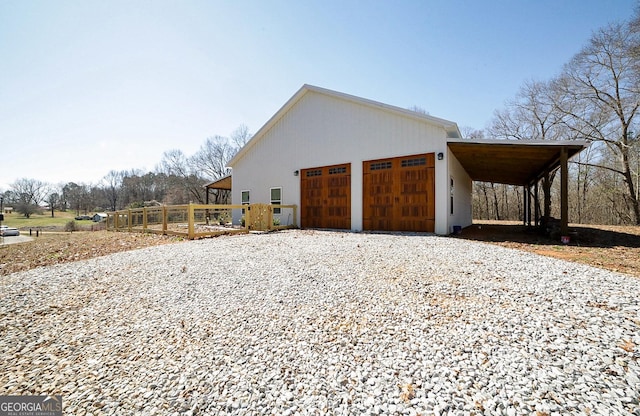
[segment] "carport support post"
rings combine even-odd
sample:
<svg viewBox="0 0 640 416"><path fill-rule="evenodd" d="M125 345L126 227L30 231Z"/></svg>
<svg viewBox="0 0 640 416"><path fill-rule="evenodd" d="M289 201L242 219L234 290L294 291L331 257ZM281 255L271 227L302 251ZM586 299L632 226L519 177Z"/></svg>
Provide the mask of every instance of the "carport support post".
<svg viewBox="0 0 640 416"><path fill-rule="evenodd" d="M560 165L561 173L561 236L568 236L568 153L566 147L561 148L560 158L561 166Z"/></svg>
<svg viewBox="0 0 640 416"><path fill-rule="evenodd" d="M527 204L526 203L527 212L527 226L531 228L531 219L532 215L531 204L531 188L530 184L526 186Z"/></svg>
<svg viewBox="0 0 640 416"><path fill-rule="evenodd" d="M536 179L536 182L533 187L533 204L534 208L533 210L535 213L535 221L536 227L540 227L540 201L537 199L539 198L538 191L538 182Z"/></svg>
<svg viewBox="0 0 640 416"><path fill-rule="evenodd" d="M526 226L529 220L528 213L529 212L528 208L528 204L530 203L527 191L528 190L528 186L524 185L523 188L523 201L522 199L523 208L522 213L523 225Z"/></svg>
<svg viewBox="0 0 640 416"><path fill-rule="evenodd" d="M541 221L541 225L544 232L546 232L550 217L551 213L551 208L550 185L550 175L548 169L544 172L543 183L543 215Z"/></svg>
<svg viewBox="0 0 640 416"><path fill-rule="evenodd" d="M522 190L522 225L527 225L527 187L523 185Z"/></svg>

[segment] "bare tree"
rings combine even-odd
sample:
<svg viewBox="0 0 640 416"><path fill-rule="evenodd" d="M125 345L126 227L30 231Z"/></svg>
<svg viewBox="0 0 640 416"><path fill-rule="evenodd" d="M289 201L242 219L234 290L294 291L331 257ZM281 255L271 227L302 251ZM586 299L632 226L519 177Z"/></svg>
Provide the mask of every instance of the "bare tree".
<svg viewBox="0 0 640 416"><path fill-rule="evenodd" d="M566 128L563 118L564 114L556 108L559 92L553 83L549 83L537 81L528 81L521 88L515 98L507 103L506 110L496 111L490 130L492 135L505 139L528 140L567 140L576 138L576 133ZM551 189L557 171L553 171L542 180L543 202L543 225L551 216Z"/></svg>
<svg viewBox="0 0 640 416"><path fill-rule="evenodd" d="M187 176L190 174L189 170L188 162L187 158L181 150L177 149L173 149L163 153L162 159L159 166L159 170L168 175L173 175L181 177Z"/></svg>
<svg viewBox="0 0 640 416"><path fill-rule="evenodd" d="M557 93L552 84L539 81L527 81L520 89L515 98L507 103L505 110L495 112L492 124L489 130L493 136L506 139L527 140L563 140L575 138L564 126L561 112L555 108L555 97Z"/></svg>
<svg viewBox="0 0 640 416"><path fill-rule="evenodd" d="M112 170L102 178L102 187L107 200L109 204L109 208L112 212L118 209L118 201L121 194L122 184L124 176L124 172L120 172Z"/></svg>
<svg viewBox="0 0 640 416"><path fill-rule="evenodd" d="M221 136L215 136L207 139L200 149L189 159L193 166L209 180L214 180L224 176L228 173L227 163L233 156L237 150L231 144L229 139Z"/></svg>
<svg viewBox="0 0 640 416"><path fill-rule="evenodd" d="M34 179L20 178L10 185L12 190L16 204L16 210L28 218L33 214L39 211L40 209L39 205L45 200L48 187L47 183Z"/></svg>
<svg viewBox="0 0 640 416"><path fill-rule="evenodd" d="M185 186L194 197L196 193L195 188L202 178L209 181L218 179L226 175L230 172L227 166L230 159L252 138L246 125L241 125L231 133L230 138L217 135L207 139L195 154L188 158L181 153L173 152L166 154L163 165L169 172L182 178ZM228 199L228 192L215 191L216 203L221 203ZM201 198L198 188L197 198Z"/></svg>
<svg viewBox="0 0 640 416"><path fill-rule="evenodd" d="M186 194L187 201L180 201L183 202L196 201L200 203L205 203L205 191L204 186L206 181L198 172L194 167L191 159L186 157L181 150L175 149L164 153L163 158L158 167L158 171L164 174L172 180L174 190L168 193L174 194L174 201L181 198L175 195L176 187Z"/></svg>
<svg viewBox="0 0 640 416"><path fill-rule="evenodd" d="M640 226L640 205L635 189L633 174L631 167L633 138L632 131L638 124L637 113L640 106L640 58L637 53L640 43L640 32L634 29L633 25L613 24L594 33L588 45L579 52L565 67L562 74L553 84L560 93L555 103L557 108L562 114L565 125L577 135L591 141L603 151L609 152L615 156L613 163L608 163L604 158L598 163L589 162L585 164L607 170L622 177L625 189L624 198L632 210L634 223Z"/></svg>
<svg viewBox="0 0 640 416"><path fill-rule="evenodd" d="M236 148L234 154L248 142L252 137L247 126L245 124L241 124L238 128L231 133L230 138Z"/></svg>
<svg viewBox="0 0 640 416"><path fill-rule="evenodd" d="M466 139L485 139L485 134L484 130L479 130L469 126L463 126L461 129L462 137Z"/></svg>
<svg viewBox="0 0 640 416"><path fill-rule="evenodd" d="M54 218L55 209L57 209L60 201L60 197L59 193L54 190L53 189L49 195L48 194L47 201L48 205L51 212L51 217Z"/></svg>
<svg viewBox="0 0 640 416"><path fill-rule="evenodd" d="M411 105L413 106L408 107L408 110L421 114L426 115L430 115L430 114L427 110L420 106L416 105Z"/></svg>
<svg viewBox="0 0 640 416"><path fill-rule="evenodd" d="M62 192L62 198L76 211L76 215L80 215L80 212L83 211L87 213L90 200L89 199L89 191L87 185L70 182L63 187Z"/></svg>

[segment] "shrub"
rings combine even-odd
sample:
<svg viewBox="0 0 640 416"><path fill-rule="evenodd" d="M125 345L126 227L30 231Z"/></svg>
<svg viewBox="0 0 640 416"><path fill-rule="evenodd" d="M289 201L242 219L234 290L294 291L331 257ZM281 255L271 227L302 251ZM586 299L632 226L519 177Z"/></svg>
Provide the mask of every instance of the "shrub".
<svg viewBox="0 0 640 416"><path fill-rule="evenodd" d="M65 231L70 232L77 231L78 229L76 222L74 220L70 220L65 224L64 229Z"/></svg>

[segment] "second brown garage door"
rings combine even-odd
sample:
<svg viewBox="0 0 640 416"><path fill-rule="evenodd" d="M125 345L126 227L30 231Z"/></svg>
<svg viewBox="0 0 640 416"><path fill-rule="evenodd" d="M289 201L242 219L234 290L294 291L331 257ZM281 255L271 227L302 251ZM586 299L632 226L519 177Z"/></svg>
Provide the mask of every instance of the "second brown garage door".
<svg viewBox="0 0 640 416"><path fill-rule="evenodd" d="M399 231L415 231L434 232L435 219L434 153L384 159L363 162L363 229L368 230Z"/></svg>
<svg viewBox="0 0 640 416"><path fill-rule="evenodd" d="M306 228L324 228L351 229L351 175L350 164L342 164L301 170L301 227Z"/></svg>

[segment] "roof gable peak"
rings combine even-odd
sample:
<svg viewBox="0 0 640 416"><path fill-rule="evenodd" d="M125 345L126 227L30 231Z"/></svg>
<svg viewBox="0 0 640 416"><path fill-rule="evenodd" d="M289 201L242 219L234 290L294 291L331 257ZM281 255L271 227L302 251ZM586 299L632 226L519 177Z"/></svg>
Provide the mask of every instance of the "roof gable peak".
<svg viewBox="0 0 640 416"><path fill-rule="evenodd" d="M236 155L227 163L230 168L254 145L300 100L309 93L315 93L328 96L345 101L411 118L439 126L445 130L449 138L460 138L461 134L456 123L451 121L395 106L356 96L308 84L303 84L301 88L259 129L244 147L240 149Z"/></svg>

